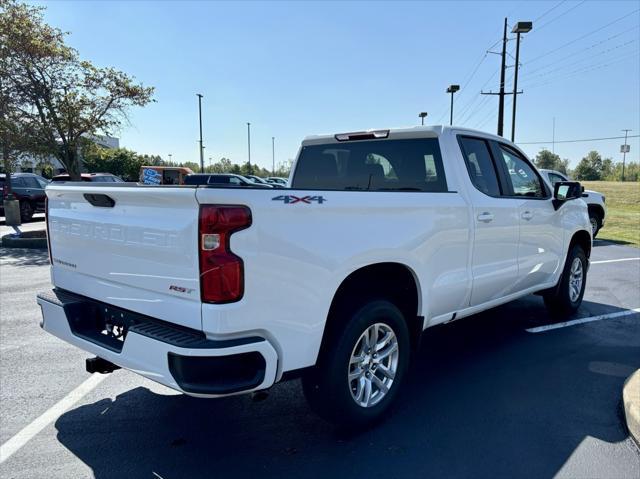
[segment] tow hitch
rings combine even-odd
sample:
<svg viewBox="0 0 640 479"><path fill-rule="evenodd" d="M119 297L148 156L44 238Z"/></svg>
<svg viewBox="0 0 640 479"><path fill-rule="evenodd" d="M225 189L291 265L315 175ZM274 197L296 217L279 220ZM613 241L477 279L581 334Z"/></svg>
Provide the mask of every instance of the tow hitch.
<svg viewBox="0 0 640 479"><path fill-rule="evenodd" d="M120 367L102 358L98 357L92 358L86 358L86 371L93 374L94 373L106 374L111 373L116 370L121 368Z"/></svg>

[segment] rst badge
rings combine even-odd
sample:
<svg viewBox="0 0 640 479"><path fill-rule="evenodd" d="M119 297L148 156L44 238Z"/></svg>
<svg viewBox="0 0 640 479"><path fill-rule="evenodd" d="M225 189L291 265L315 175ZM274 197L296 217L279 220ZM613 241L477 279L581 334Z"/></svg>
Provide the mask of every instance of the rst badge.
<svg viewBox="0 0 640 479"><path fill-rule="evenodd" d="M322 196L309 196L299 197L292 195L281 195L273 198L272 197L272 201L281 201L285 204L294 204L299 203L310 204L314 202L321 204L327 200Z"/></svg>

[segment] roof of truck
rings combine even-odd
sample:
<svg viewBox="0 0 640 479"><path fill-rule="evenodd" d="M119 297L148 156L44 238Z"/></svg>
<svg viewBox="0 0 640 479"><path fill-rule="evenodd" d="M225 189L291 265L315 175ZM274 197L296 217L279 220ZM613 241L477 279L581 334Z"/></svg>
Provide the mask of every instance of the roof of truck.
<svg viewBox="0 0 640 479"><path fill-rule="evenodd" d="M303 145L326 143L340 143L337 137L347 135L364 136L357 139L376 139L373 137L367 138L366 135L383 134L389 133L385 136L379 136L380 139L389 138L400 139L404 138L435 137L439 136L449 130L493 138L509 142L506 139L487 132L458 126L440 125L427 125L421 126L390 128L379 128L363 130L354 130L350 132L342 132L326 134L312 135L305 137L303 141Z"/></svg>

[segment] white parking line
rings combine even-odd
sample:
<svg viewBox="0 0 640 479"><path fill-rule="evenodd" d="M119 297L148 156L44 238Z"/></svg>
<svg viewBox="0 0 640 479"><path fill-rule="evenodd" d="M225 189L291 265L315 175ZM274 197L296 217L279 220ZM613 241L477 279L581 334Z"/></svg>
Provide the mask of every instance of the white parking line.
<svg viewBox="0 0 640 479"><path fill-rule="evenodd" d="M618 262L631 261L635 261L640 260L640 257L635 257L631 258L626 258L609 260L591 261L590 264L598 264L611 263Z"/></svg>
<svg viewBox="0 0 640 479"><path fill-rule="evenodd" d="M591 322L616 318L640 313L640 308L636 308L634 309L626 310L594 316L558 323L532 328L526 329L527 332L532 333L538 333L586 323Z"/></svg>
<svg viewBox="0 0 640 479"><path fill-rule="evenodd" d="M103 374L94 373L86 380L57 403L12 437L0 447L0 465L26 444L48 425L54 421L77 402L102 382L108 376Z"/></svg>

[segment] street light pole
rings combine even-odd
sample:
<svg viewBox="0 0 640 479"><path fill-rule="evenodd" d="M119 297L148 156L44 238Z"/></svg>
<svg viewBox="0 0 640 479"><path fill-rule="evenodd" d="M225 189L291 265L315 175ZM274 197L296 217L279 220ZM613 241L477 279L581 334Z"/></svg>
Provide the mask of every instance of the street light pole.
<svg viewBox="0 0 640 479"><path fill-rule="evenodd" d="M197 94L198 98L199 108L199 125L200 141L199 139L200 147L200 157L201 173L204 173L204 151L202 135L202 120L201 101L203 97L203 95L201 94Z"/></svg>
<svg viewBox="0 0 640 479"><path fill-rule="evenodd" d="M628 129L624 129L625 135L625 141L622 151L623 149L623 155L622 176L622 180L624 183L625 179L625 164L627 148L627 140L628 132L633 130Z"/></svg>
<svg viewBox="0 0 640 479"><path fill-rule="evenodd" d="M275 137L272 136L272 175L275 176Z"/></svg>
<svg viewBox="0 0 640 479"><path fill-rule="evenodd" d="M169 163L173 162L172 161L172 154L168 154L169 159Z"/></svg>
<svg viewBox="0 0 640 479"><path fill-rule="evenodd" d="M251 162L251 145L250 138L251 140L250 133L250 122L247 122L247 126L248 152L248 167L249 171L248 175L252 173Z"/></svg>
<svg viewBox="0 0 640 479"><path fill-rule="evenodd" d="M519 60L519 53L521 33L526 33L532 30L532 22L517 22L512 31L512 33L516 33L516 51L515 64L514 79L513 94L512 117L511 140L513 143L515 140L516 105L518 92L517 89L518 82Z"/></svg>
<svg viewBox="0 0 640 479"><path fill-rule="evenodd" d="M453 106L454 96L455 92L459 91L461 86L457 85L453 85L453 84L448 87L446 91L451 94L450 116L450 125L452 125L453 119Z"/></svg>
<svg viewBox="0 0 640 479"><path fill-rule="evenodd" d="M428 113L426 112L420 112L418 116L421 118L421 124L423 127L424 123L424 119L427 117Z"/></svg>

